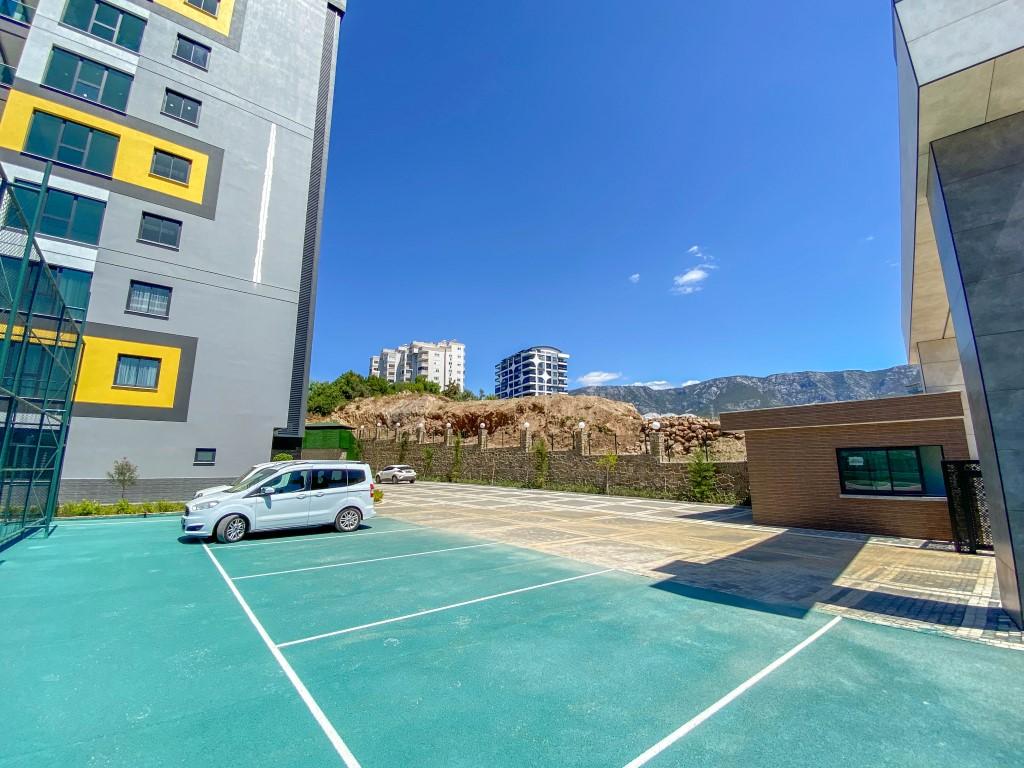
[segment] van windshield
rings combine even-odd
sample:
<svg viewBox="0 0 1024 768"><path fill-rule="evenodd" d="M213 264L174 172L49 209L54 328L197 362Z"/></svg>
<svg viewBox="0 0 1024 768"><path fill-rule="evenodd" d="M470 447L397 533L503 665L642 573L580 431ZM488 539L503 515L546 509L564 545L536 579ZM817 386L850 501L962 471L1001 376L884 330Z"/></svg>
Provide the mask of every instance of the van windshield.
<svg viewBox="0 0 1024 768"><path fill-rule="evenodd" d="M252 487L274 475L280 468L278 467L266 467L256 472L248 475L242 478L234 485L225 491L225 493L237 493Z"/></svg>
<svg viewBox="0 0 1024 768"><path fill-rule="evenodd" d="M234 487L242 483L251 475L256 471L256 467L254 465L248 469L231 483L231 486Z"/></svg>

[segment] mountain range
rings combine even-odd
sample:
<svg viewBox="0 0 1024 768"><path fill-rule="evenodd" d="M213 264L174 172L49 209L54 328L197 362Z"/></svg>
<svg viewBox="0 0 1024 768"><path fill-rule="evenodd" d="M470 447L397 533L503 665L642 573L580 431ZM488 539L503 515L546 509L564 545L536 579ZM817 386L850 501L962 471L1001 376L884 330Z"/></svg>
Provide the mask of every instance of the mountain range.
<svg viewBox="0 0 1024 768"><path fill-rule="evenodd" d="M783 373L760 377L736 375L711 379L679 388L655 389L645 386L589 386L570 391L571 395L591 395L633 404L643 414L716 416L723 411L739 411L761 408L868 399L916 394L923 392L918 366L902 365L875 371L849 370L829 372L805 372Z"/></svg>

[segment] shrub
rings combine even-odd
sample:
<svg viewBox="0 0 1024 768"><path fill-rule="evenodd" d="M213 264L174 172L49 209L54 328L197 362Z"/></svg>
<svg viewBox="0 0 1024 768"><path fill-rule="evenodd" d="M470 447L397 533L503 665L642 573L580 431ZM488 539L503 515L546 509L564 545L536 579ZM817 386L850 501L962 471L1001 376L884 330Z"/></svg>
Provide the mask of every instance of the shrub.
<svg viewBox="0 0 1024 768"><path fill-rule="evenodd" d="M372 496L374 503L380 503L384 496L384 490L376 487L372 493Z"/></svg>
<svg viewBox="0 0 1024 768"><path fill-rule="evenodd" d="M604 490L605 494L609 494L611 486L611 477L616 470L618 458L617 454L608 454L600 457L597 461L597 466L605 470L605 483Z"/></svg>
<svg viewBox="0 0 1024 768"><path fill-rule="evenodd" d="M686 500L701 503L712 503L718 501L723 501L726 494L721 493L717 486L717 468L708 458L704 451L696 450L688 469L688 486L684 494Z"/></svg>
<svg viewBox="0 0 1024 768"><path fill-rule="evenodd" d="M272 456L271 460L275 462L282 461L290 461L295 458L290 454L285 452L278 452Z"/></svg>
<svg viewBox="0 0 1024 768"><path fill-rule="evenodd" d="M434 449L430 445L423 448L424 474L425 477L432 477L433 471Z"/></svg>
<svg viewBox="0 0 1024 768"><path fill-rule="evenodd" d="M124 499L127 488L135 485L139 477L138 467L128 460L126 456L119 460L115 461L112 470L107 472L107 477L109 481L120 487L122 500Z"/></svg>
<svg viewBox="0 0 1024 768"><path fill-rule="evenodd" d="M449 482L457 482L461 479L462 469L462 439L460 435L455 435L453 442L453 457L447 478Z"/></svg>
<svg viewBox="0 0 1024 768"><path fill-rule="evenodd" d="M102 506L98 501L88 500L83 500L75 502L68 502L59 506L57 516L80 516L97 515L102 514Z"/></svg>
<svg viewBox="0 0 1024 768"><path fill-rule="evenodd" d="M535 472L533 482L533 486L537 488L544 488L546 484L550 464L547 445L544 439L540 439L535 442L533 449L534 455L534 468Z"/></svg>
<svg viewBox="0 0 1024 768"><path fill-rule="evenodd" d="M60 517L115 515L154 514L176 512L182 510L184 506L183 502L161 501L154 501L139 503L132 503L122 499L113 504L105 504L92 500L85 500L74 502L68 502L59 506L56 514Z"/></svg>
<svg viewBox="0 0 1024 768"><path fill-rule="evenodd" d="M398 463L403 464L405 462L408 449L409 439L408 434L403 432L401 436L399 446Z"/></svg>

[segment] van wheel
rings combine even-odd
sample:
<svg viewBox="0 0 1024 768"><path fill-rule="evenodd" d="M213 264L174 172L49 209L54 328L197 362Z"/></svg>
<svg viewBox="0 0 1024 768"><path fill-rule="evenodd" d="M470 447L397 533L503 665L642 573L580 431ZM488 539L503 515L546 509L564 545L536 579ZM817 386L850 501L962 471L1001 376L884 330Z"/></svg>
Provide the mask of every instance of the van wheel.
<svg viewBox="0 0 1024 768"><path fill-rule="evenodd" d="M355 508L345 508L338 513L335 519L334 525L337 531L342 532L351 532L357 529L361 522L362 517L359 510Z"/></svg>
<svg viewBox="0 0 1024 768"><path fill-rule="evenodd" d="M216 527L216 539L221 543L234 543L243 539L247 531L247 523L244 517L236 514L227 516L218 523Z"/></svg>

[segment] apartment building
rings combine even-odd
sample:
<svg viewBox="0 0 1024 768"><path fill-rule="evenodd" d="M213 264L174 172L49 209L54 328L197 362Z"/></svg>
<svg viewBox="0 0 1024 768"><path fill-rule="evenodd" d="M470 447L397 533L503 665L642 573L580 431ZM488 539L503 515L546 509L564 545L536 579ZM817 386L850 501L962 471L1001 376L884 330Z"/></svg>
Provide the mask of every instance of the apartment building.
<svg viewBox="0 0 1024 768"><path fill-rule="evenodd" d="M465 382L465 345L456 341L443 340L438 342L413 341L395 348L383 348L380 353L370 357L369 375L384 378L393 383L414 381L421 376L432 382L436 382L443 389L453 384L462 390Z"/></svg>
<svg viewBox="0 0 1024 768"><path fill-rule="evenodd" d="M568 386L568 377L567 370L569 355L554 347L537 346L521 350L505 358L495 366L495 394L501 399L565 393Z"/></svg>
<svg viewBox="0 0 1024 768"><path fill-rule="evenodd" d="M965 404L971 453L980 460L990 515L1001 601L1018 625L1024 626L1021 597L1024 592L1024 397L1024 210L1019 203L1024 197L1024 0L981 3L964 0L895 0L893 13L895 52L900 104L900 141L902 226L903 326L909 361L920 364L926 392L959 392Z"/></svg>
<svg viewBox="0 0 1024 768"><path fill-rule="evenodd" d="M111 496L105 473L123 456L139 467L140 481L131 491L138 497L181 498L216 479L229 478L269 455L275 435L298 440L303 430L328 142L342 0L40 0L36 3L0 2L0 161L27 212L42 206L39 242L74 311L84 318L85 343L61 485L62 498ZM42 196L40 187L48 162L53 168Z"/></svg>

